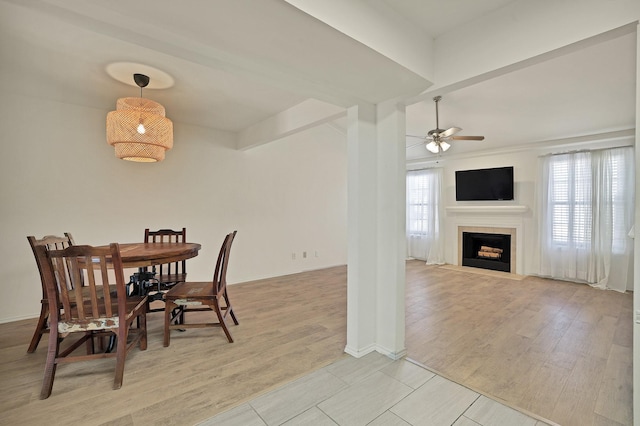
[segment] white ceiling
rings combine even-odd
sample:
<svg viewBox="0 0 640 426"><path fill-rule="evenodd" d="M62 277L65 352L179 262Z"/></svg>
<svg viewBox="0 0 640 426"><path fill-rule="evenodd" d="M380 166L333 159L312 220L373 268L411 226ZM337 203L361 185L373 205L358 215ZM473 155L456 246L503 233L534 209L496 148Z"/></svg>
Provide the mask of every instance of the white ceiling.
<svg viewBox="0 0 640 426"><path fill-rule="evenodd" d="M434 38L452 29L469 22L483 17L492 11L513 2L515 0L445 0L387 0L383 2L391 8L417 25L421 27ZM368 0L374 4L375 0Z"/></svg>
<svg viewBox="0 0 640 426"><path fill-rule="evenodd" d="M435 113L427 79L293 6L294 1L273 0L155 1L108 0L0 0L0 86L3 90L56 101L70 102L105 110L114 109L117 97L139 95L138 89L111 79L105 70L111 62L134 62L158 68L173 77L175 86L164 90L145 89L144 95L163 104L174 121L239 133L311 97L345 107L360 101L375 103L392 97L427 92L418 102L410 101L407 110L407 134L424 134L435 127ZM635 34L628 34L470 86L446 92L440 106L440 128L459 126L463 135L485 135L484 142L456 141L450 152L465 152L633 128L635 120ZM397 19L434 38L513 2L508 0L357 0L368 6L395 12ZM430 156L422 145L407 150L409 161Z"/></svg>
<svg viewBox="0 0 640 426"><path fill-rule="evenodd" d="M454 141L450 152L464 153L479 149L498 149L517 145L538 143L625 130L635 127L635 55L636 35L632 33L607 41L461 89L445 94L439 104L439 127L445 129L455 126L464 129L457 135L484 135L485 141ZM435 127L435 108L433 100L412 104L407 109L407 134L424 135ZM416 139L408 139L408 159L424 157L428 154L423 145L416 146Z"/></svg>

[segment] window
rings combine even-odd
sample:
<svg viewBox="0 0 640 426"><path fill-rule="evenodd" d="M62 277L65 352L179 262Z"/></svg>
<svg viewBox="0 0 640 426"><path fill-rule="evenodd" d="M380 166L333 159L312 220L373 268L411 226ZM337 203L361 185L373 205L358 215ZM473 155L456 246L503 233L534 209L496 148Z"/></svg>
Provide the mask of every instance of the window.
<svg viewBox="0 0 640 426"><path fill-rule="evenodd" d="M434 264L444 263L443 230L442 217L443 219L441 197L442 169L431 169L412 171L407 172L406 191L406 211L407 255L413 258L425 260L429 263Z"/></svg>
<svg viewBox="0 0 640 426"><path fill-rule="evenodd" d="M582 248L587 248L591 240L591 177L590 158L587 154L583 154L578 157L565 155L551 157L550 166L550 189L549 200L551 205L552 219L552 244L559 246L566 246L571 242Z"/></svg>
<svg viewBox="0 0 640 426"><path fill-rule="evenodd" d="M634 152L632 147L617 148L548 156L542 159L540 173L541 182L540 217L541 244L540 249L540 274L554 278L582 281L601 288L609 288L622 291L632 287L632 276L628 274L633 243L628 235L633 226L635 185Z"/></svg>
<svg viewBox="0 0 640 426"><path fill-rule="evenodd" d="M436 236L437 232L437 225L439 221L438 213L439 193L439 179L436 173L430 170L420 170L407 172L407 231L409 235L420 236Z"/></svg>
<svg viewBox="0 0 640 426"><path fill-rule="evenodd" d="M586 250L590 249L594 227L594 210L601 213L603 209L607 211L607 217L611 217L612 241L612 252L620 252L625 250L626 227L625 218L626 201L624 196L626 182L625 175L629 172L624 170L627 162L622 151L611 151L601 159L602 167L597 167L598 158L588 152L557 155L549 158L549 199L551 218L551 242L555 247L572 246Z"/></svg>

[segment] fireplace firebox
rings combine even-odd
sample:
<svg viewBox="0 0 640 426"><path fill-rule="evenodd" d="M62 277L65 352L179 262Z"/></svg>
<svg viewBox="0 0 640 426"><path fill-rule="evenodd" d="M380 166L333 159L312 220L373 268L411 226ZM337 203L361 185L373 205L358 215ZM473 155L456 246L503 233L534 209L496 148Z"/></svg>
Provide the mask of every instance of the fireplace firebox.
<svg viewBox="0 0 640 426"><path fill-rule="evenodd" d="M469 232L462 232L462 265L492 270L507 272L511 272L511 235Z"/></svg>

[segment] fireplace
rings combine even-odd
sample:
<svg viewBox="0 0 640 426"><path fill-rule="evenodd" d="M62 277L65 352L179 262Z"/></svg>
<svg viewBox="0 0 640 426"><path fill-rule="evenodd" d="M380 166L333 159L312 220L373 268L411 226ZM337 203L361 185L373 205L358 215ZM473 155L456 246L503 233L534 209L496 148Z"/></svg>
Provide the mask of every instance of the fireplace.
<svg viewBox="0 0 640 426"><path fill-rule="evenodd" d="M492 270L507 272L511 272L511 235L509 234L474 232L462 232L462 266L468 266Z"/></svg>
<svg viewBox="0 0 640 426"><path fill-rule="evenodd" d="M523 260L525 251L524 242L525 244L524 231L525 223L524 214L528 212L528 207L520 205L462 205L446 207L448 217L447 234L452 236L451 240L453 245L452 256L453 264L462 266L463 253L462 252L463 240L462 236L463 232L510 235L511 244L509 251L510 263L509 274L522 274L525 269ZM483 272L482 268L476 271Z"/></svg>

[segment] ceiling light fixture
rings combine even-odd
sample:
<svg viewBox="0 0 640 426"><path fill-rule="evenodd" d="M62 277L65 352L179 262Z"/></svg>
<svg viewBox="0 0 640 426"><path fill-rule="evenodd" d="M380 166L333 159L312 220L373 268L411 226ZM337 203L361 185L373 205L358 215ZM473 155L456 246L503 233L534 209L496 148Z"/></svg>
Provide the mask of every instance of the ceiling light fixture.
<svg viewBox="0 0 640 426"><path fill-rule="evenodd" d="M439 153L440 151L444 152L448 150L449 149L451 145L445 141L430 141L426 146L427 149L431 152L435 154Z"/></svg>
<svg viewBox="0 0 640 426"><path fill-rule="evenodd" d="M114 147L116 157L124 160L140 162L153 162L162 161L165 157L165 152L173 147L173 125L171 120L165 117L165 108L160 104L142 97L142 88L149 84L150 78L142 74L133 74L134 81L140 88L140 98L130 97L117 99L116 111L112 111L107 114L106 126L107 140L108 144Z"/></svg>

